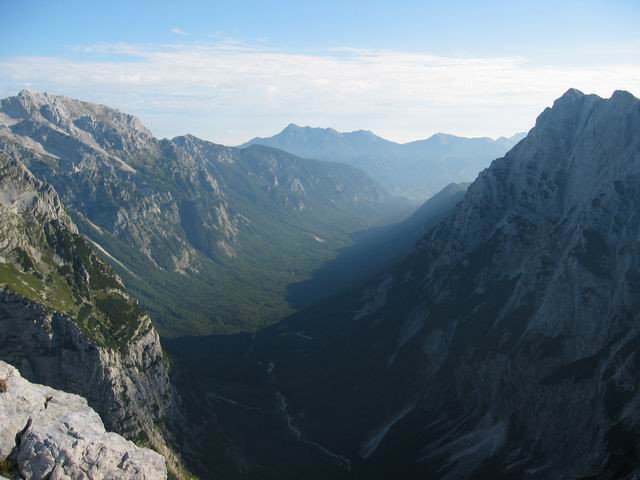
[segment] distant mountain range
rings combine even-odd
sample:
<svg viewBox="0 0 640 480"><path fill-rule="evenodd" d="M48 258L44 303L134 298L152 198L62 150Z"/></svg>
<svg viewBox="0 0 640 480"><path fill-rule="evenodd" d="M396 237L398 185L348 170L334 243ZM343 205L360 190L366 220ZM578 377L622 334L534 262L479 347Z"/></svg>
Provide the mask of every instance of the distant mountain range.
<svg viewBox="0 0 640 480"><path fill-rule="evenodd" d="M258 145L243 149L220 146L189 135L158 141L135 117L107 107L53 95L25 91L0 101L0 147L22 162L36 177L54 186L79 229L114 267L156 319L163 334L233 331L265 325L292 311L285 295L288 284L307 279L311 272L335 255L336 250L351 244L351 233L395 220L409 213L409 204L391 197L380 185L358 169L342 164L300 158L281 150Z"/></svg>
<svg viewBox="0 0 640 480"><path fill-rule="evenodd" d="M243 148L257 144L278 148L302 157L341 162L362 169L394 195L401 195L415 201L421 202L451 183L460 183L473 181L479 172L488 166L492 160L502 156L527 134L519 133L509 138L501 137L495 140L487 137L475 138L466 138L440 133L433 135L427 139L401 144L387 140L365 130L342 133L330 128L301 127L291 124L279 133L269 138L255 138L240 147Z"/></svg>

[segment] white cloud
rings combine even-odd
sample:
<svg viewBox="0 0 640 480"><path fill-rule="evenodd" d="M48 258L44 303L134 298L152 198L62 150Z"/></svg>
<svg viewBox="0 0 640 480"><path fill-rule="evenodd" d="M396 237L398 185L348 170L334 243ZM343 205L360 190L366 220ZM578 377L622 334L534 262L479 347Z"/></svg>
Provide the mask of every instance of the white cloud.
<svg viewBox="0 0 640 480"><path fill-rule="evenodd" d="M78 52L87 54L87 59L48 57L17 57L0 60L0 95L14 94L29 82L34 89L56 92L109 104L138 115L159 135L171 135L189 132L217 141L231 144L241 142L254 135L270 135L290 122L346 129L366 128L397 140L423 138L439 130L464 135L505 135L530 128L538 113L569 87L606 96L616 89L626 89L640 94L640 65L619 64L583 67L544 65L534 64L521 57L470 58L437 56L426 53L341 48L320 52L279 51L226 38L213 43L186 43L163 45L100 44L76 48Z"/></svg>
<svg viewBox="0 0 640 480"><path fill-rule="evenodd" d="M189 36L191 35L187 32L177 27L173 27L171 30L171 32L177 35L182 36Z"/></svg>

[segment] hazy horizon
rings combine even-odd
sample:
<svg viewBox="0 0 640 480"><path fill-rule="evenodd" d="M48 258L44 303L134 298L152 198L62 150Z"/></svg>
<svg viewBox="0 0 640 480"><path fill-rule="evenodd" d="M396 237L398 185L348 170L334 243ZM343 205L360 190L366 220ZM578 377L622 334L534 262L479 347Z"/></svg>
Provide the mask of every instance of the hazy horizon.
<svg viewBox="0 0 640 480"><path fill-rule="evenodd" d="M73 0L44 5L34 1L21 2L0 18L0 97L12 96L25 87L108 105L135 115L159 138L189 133L225 145L238 145L254 137L269 137L291 123L344 131L367 130L399 143L427 138L438 132L467 137L506 137L531 129L538 113L570 87L608 98L614 90L625 89L640 96L640 36L634 23L640 7L633 2L566 2L560 6L548 1L515 5L498 1L478 5L464 0L441 6L430 2L407 2L400 6L387 1L310 4L300 5L290 1L268 6L255 1L217 5L191 1L178 7L168 2L140 2L125 9L123 2L111 3L107 11Z"/></svg>

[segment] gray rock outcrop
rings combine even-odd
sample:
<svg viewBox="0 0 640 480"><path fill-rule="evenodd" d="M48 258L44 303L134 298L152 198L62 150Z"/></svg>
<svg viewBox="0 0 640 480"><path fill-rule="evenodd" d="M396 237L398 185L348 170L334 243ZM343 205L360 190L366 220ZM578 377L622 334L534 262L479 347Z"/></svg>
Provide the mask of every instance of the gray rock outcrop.
<svg viewBox="0 0 640 480"><path fill-rule="evenodd" d="M98 414L88 406L86 399L45 386L30 383L21 376L17 369L0 360L0 426L0 460L10 465L16 478L28 480L51 479L100 480L160 480L168 478L164 458L154 451L139 447L117 434L107 432Z"/></svg>

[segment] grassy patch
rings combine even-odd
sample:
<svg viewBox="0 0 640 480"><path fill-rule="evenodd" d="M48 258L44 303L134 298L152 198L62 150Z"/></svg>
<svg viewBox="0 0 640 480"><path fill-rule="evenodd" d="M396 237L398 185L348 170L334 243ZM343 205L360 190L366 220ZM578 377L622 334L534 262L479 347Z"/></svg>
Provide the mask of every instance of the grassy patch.
<svg viewBox="0 0 640 480"><path fill-rule="evenodd" d="M50 275L44 280L39 279L33 272L26 273L19 271L13 264L0 264L0 285L9 289L23 296L28 299L41 304L54 310L64 313L72 313L75 309L75 305L70 287L66 283L63 279L55 275Z"/></svg>
<svg viewBox="0 0 640 480"><path fill-rule="evenodd" d="M6 476L10 479L13 474L14 470L12 463L7 457L6 459L0 460L0 475Z"/></svg>

